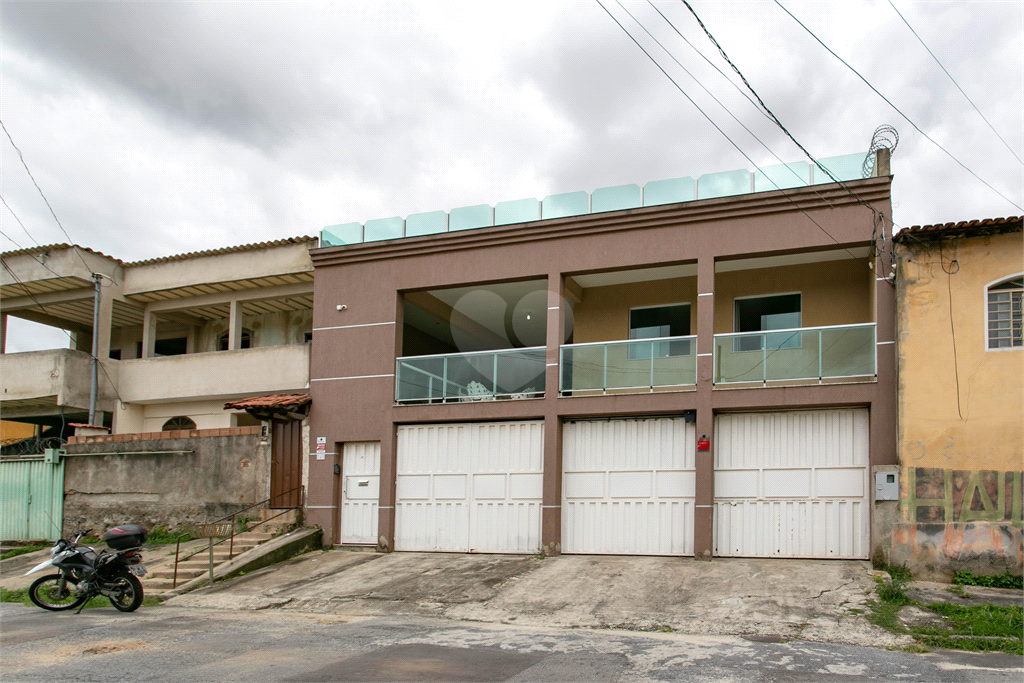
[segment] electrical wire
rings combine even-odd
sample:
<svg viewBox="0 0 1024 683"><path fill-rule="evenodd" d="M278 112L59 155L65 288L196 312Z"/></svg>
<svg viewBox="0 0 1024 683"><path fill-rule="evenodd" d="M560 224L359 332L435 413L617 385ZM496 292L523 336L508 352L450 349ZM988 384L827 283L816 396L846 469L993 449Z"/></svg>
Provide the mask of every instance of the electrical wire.
<svg viewBox="0 0 1024 683"><path fill-rule="evenodd" d="M958 259L954 257L949 264L949 269L947 269L942 249L942 242L941 238L938 242L941 269L947 274L947 290L949 298L948 305L950 326L954 360L954 367L955 385L957 396L957 402L958 414L961 420L964 419L961 406L961 402L955 330L953 308L953 301L951 289L951 275L959 272L959 264Z"/></svg>
<svg viewBox="0 0 1024 683"><path fill-rule="evenodd" d="M600 0L595 0L599 5L655 65L673 84L723 136L754 167L758 166L728 135L689 95L646 49L604 5ZM840 242L794 201L785 190L780 188L772 181L786 199L795 206L818 228L837 244ZM854 254L847 249L847 253L856 258Z"/></svg>
<svg viewBox="0 0 1024 683"><path fill-rule="evenodd" d="M617 4L645 31L650 38L656 42L661 49L723 109L731 117L750 135L798 180L803 181L797 172L789 166L751 130L698 79L652 34L622 3L621 0L616 0ZM814 190L818 197L831 208L836 208L822 195ZM777 189L782 189L771 179L765 176ZM809 186L813 191L813 186Z"/></svg>
<svg viewBox="0 0 1024 683"><path fill-rule="evenodd" d="M0 194L0 200L19 224L27 236L38 246L42 246L29 232L21 220L2 196Z"/></svg>
<svg viewBox="0 0 1024 683"><path fill-rule="evenodd" d="M653 0L646 0L651 6L680 37L688 46L702 58L745 98L755 109L758 113L767 119L771 120L769 116L756 104L744 90L731 79L701 51L689 41L668 17L654 4Z"/></svg>
<svg viewBox="0 0 1024 683"><path fill-rule="evenodd" d="M1023 210L1022 206L1011 200L963 163L944 147L930 136L897 107L863 76L829 47L778 0L773 1L795 21L823 47L856 75L873 91L880 97L926 139L937 147L962 168L1006 201L1017 208ZM687 0L681 0L688 5Z"/></svg>
<svg viewBox="0 0 1024 683"><path fill-rule="evenodd" d="M74 246L74 242L60 221L46 196L37 182L27 164L21 151L17 146L2 120L0 120L0 126L8 138L11 144L17 152L22 164L60 229L70 243ZM91 271L90 267L80 253L76 250L76 254L82 262L86 269Z"/></svg>
<svg viewBox="0 0 1024 683"><path fill-rule="evenodd" d="M958 83L938 58L904 16L893 3L892 0L888 0L890 5L939 66L944 71L951 81L963 95L996 136L1002 141L1004 145L1017 160L1020 163L1024 164L1021 158L1000 134Z"/></svg>

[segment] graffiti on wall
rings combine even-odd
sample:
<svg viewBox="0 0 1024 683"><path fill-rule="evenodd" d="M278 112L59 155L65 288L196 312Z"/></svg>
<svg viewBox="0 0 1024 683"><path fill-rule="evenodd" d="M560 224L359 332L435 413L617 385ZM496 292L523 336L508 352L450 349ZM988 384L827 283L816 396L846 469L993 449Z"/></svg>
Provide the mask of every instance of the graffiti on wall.
<svg viewBox="0 0 1024 683"><path fill-rule="evenodd" d="M907 495L905 501L906 520L920 524L943 524L953 522L987 521L1009 523L1019 528L1024 527L1024 509L1022 505L1022 489L1024 485L1024 472L1002 472L990 470L957 470L922 467L908 467Z"/></svg>

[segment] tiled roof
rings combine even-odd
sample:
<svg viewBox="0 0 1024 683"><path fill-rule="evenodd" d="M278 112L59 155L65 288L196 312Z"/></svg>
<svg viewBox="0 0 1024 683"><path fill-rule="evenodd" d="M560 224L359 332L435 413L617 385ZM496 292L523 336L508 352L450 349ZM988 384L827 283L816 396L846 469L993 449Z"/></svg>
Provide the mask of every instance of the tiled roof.
<svg viewBox="0 0 1024 683"><path fill-rule="evenodd" d="M2 256L6 257L35 254L48 251L69 249L74 246L82 250L114 261L120 265L124 265L121 260L90 248L78 245L72 245L65 243L56 243L54 244L44 245L21 249L19 250L2 252Z"/></svg>
<svg viewBox="0 0 1024 683"><path fill-rule="evenodd" d="M125 267L131 267L183 260L199 257L254 250L291 244L298 244L318 241L318 237L308 236L301 236L277 240L194 252L155 258L126 263Z"/></svg>
<svg viewBox="0 0 1024 683"><path fill-rule="evenodd" d="M224 409L282 408L290 408L302 406L312 402L309 394L275 394L271 395L250 398L226 403Z"/></svg>
<svg viewBox="0 0 1024 683"><path fill-rule="evenodd" d="M1022 227L1022 216L1012 216L1010 217L982 219L952 223L914 226L902 230L893 238L897 242L903 242L909 239L927 240L955 235L972 236L980 236L997 233L1020 231Z"/></svg>

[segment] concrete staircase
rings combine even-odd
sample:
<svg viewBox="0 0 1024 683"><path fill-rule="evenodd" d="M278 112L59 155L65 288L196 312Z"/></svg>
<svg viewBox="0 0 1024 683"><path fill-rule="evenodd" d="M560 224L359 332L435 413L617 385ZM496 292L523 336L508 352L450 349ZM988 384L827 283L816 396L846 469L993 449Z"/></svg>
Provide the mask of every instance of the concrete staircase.
<svg viewBox="0 0 1024 683"><path fill-rule="evenodd" d="M142 580L144 593L158 594L172 589L174 576L174 560L173 556L166 562L162 562L152 568ZM185 561L178 564L177 573L177 585L179 586L198 576L209 573L209 551L205 546L201 551ZM248 532L235 535L233 543L233 558L273 538L274 533L259 531L261 532ZM225 541L219 545L215 545L213 557L215 567L229 560L229 551L230 541Z"/></svg>

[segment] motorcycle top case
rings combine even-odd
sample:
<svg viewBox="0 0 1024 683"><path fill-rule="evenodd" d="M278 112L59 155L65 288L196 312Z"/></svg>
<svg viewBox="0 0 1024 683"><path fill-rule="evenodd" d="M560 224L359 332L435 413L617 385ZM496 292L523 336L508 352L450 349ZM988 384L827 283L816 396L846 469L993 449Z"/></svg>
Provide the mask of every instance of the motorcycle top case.
<svg viewBox="0 0 1024 683"><path fill-rule="evenodd" d="M148 537L148 533L142 526L133 524L126 524L117 526L110 529L104 534L103 539L108 546L116 550L121 550L139 546L146 541Z"/></svg>

